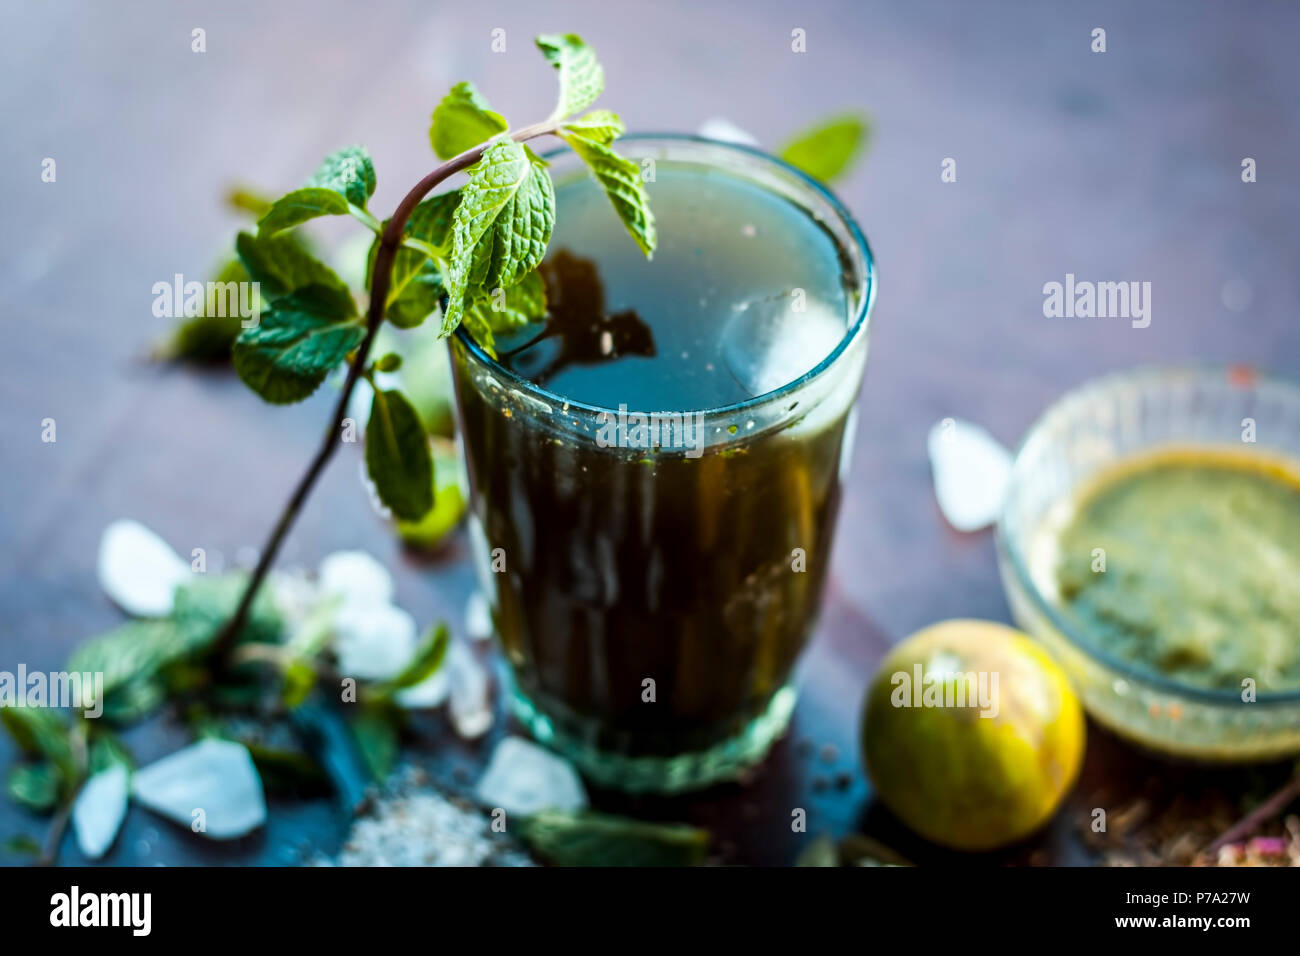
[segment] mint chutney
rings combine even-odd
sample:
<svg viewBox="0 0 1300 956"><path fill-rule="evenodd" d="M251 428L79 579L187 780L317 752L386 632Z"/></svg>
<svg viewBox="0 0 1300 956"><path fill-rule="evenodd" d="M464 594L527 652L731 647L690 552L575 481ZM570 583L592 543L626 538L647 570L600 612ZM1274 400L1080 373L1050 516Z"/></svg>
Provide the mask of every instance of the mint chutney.
<svg viewBox="0 0 1300 956"><path fill-rule="evenodd" d="M1058 589L1063 610L1099 651L1192 687L1240 691L1249 677L1259 691L1300 690L1300 476L1290 465L1259 455L1190 447L1143 455L1103 474L1080 497L1073 515L1059 535Z"/></svg>

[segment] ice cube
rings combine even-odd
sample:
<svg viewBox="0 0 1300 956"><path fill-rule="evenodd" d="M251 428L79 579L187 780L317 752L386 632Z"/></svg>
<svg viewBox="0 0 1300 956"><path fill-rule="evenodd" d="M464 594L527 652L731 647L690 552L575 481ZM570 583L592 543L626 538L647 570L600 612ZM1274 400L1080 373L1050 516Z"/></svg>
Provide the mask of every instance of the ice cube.
<svg viewBox="0 0 1300 956"><path fill-rule="evenodd" d="M508 736L497 744L488 766L476 789L477 798L486 806L503 809L509 814L529 816L545 809L576 811L587 807L586 792L578 775L571 765L551 752L520 737Z"/></svg>
<svg viewBox="0 0 1300 956"><path fill-rule="evenodd" d="M235 742L209 738L187 747L137 771L132 778L132 793L139 802L161 815L214 839L228 839L241 836L262 825L266 818L266 805L261 781L247 748Z"/></svg>
<svg viewBox="0 0 1300 956"><path fill-rule="evenodd" d="M747 302L737 307L722 333L722 350L727 367L736 380L753 396L765 394L796 380L816 367L833 351L845 334L846 329L843 314L818 301L809 301L799 310L800 299L784 296Z"/></svg>
<svg viewBox="0 0 1300 956"><path fill-rule="evenodd" d="M129 614L146 617L165 616L172 612L175 588L191 575L190 566L159 536L139 522L124 519L111 523L102 534L98 556L98 574L101 587L116 604Z"/></svg>
<svg viewBox="0 0 1300 956"><path fill-rule="evenodd" d="M474 739L483 735L492 725L494 718L490 696L488 674L465 644L454 640L447 651L446 670L450 686L449 713L455 732L464 739Z"/></svg>
<svg viewBox="0 0 1300 956"><path fill-rule="evenodd" d="M329 555L322 561L319 571L319 583L322 593L336 593L342 595L346 604L384 604L391 601L394 591L393 579L387 569L371 555L363 551L339 551Z"/></svg>
<svg viewBox="0 0 1300 956"><path fill-rule="evenodd" d="M95 774L84 784L73 805L72 819L79 848L88 859L98 859L104 855L112 844L128 811L129 775L125 766L117 763Z"/></svg>
<svg viewBox="0 0 1300 956"><path fill-rule="evenodd" d="M928 449L932 466L936 499L946 520L958 531L972 532L995 522L1002 511L1013 460L1007 449L980 426L953 418L946 418L935 424L929 432Z"/></svg>

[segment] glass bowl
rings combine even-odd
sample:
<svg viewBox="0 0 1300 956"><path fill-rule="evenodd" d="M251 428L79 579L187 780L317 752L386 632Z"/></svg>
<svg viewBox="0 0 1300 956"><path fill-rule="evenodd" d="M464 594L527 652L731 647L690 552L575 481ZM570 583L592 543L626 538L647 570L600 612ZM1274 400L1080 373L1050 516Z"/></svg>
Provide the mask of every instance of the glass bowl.
<svg viewBox="0 0 1300 956"><path fill-rule="evenodd" d="M1220 447L1300 462L1300 385L1239 366L1230 367L1150 368L1108 376L1081 386L1052 405L1030 429L1018 449L997 534L997 551L1001 576L1014 619L1021 628L1047 645L1070 675L1087 711L1097 722L1141 746L1178 757L1217 763L1261 761L1300 753L1300 690L1259 692L1253 702L1243 701L1243 692L1189 686L1111 655L1099 647L1055 603L1050 541L1079 492L1097 473L1131 456L1169 447ZM1255 444L1244 444L1245 419L1253 419Z"/></svg>

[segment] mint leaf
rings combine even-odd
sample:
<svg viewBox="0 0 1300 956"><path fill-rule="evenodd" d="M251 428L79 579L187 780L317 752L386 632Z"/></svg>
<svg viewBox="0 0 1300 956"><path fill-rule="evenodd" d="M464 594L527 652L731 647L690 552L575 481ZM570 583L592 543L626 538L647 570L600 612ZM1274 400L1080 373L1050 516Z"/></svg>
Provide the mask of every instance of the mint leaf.
<svg viewBox="0 0 1300 956"><path fill-rule="evenodd" d="M340 364L365 336L366 327L357 317L350 295L345 299L329 286L309 285L279 300L262 317L259 326L244 330L236 341L233 352L234 366L241 379L266 401L278 404L300 401L313 393L331 370Z"/></svg>
<svg viewBox="0 0 1300 956"><path fill-rule="evenodd" d="M310 285L329 286L344 295L349 294L344 281L326 265L310 255L295 235L256 235L241 231L236 239L236 250L249 278L260 283L260 291L269 300L275 300Z"/></svg>
<svg viewBox="0 0 1300 956"><path fill-rule="evenodd" d="M420 325L438 308L445 291L443 276L434 262L426 258L419 270L406 281L399 295L395 298L390 298L385 314L387 319L399 328L411 328Z"/></svg>
<svg viewBox="0 0 1300 956"><path fill-rule="evenodd" d="M868 128L865 118L855 114L843 114L804 131L785 144L778 154L783 160L824 183L829 183L846 170L865 144Z"/></svg>
<svg viewBox="0 0 1300 956"><path fill-rule="evenodd" d="M552 115L552 119L567 117L584 109L598 98L604 87L604 74L593 49L574 34L538 36L535 42L546 58L560 73L560 94L557 106Z"/></svg>
<svg viewBox="0 0 1300 956"><path fill-rule="evenodd" d="M576 119L564 124L564 129L604 146L608 146L625 132L625 127L617 114L608 110L594 110Z"/></svg>
<svg viewBox="0 0 1300 956"><path fill-rule="evenodd" d="M533 271L509 289L497 289L486 296L476 298L466 305L462 321L482 348L495 358L495 335L522 327L545 317L547 304L545 284L539 272Z"/></svg>
<svg viewBox="0 0 1300 956"><path fill-rule="evenodd" d="M268 236L321 216L346 214L350 212L350 206L346 197L331 189L319 187L306 187L291 192L277 200L258 222L259 235Z"/></svg>
<svg viewBox="0 0 1300 956"><path fill-rule="evenodd" d="M522 822L522 837L536 853L551 863L562 866L692 866L703 862L709 841L708 831L682 825L659 824L587 811L572 813L556 811L542 811Z"/></svg>
<svg viewBox="0 0 1300 956"><path fill-rule="evenodd" d="M396 763L399 747L397 716L389 707L362 709L349 723L355 742L368 770L376 781L384 781Z"/></svg>
<svg viewBox="0 0 1300 956"><path fill-rule="evenodd" d="M432 460L428 437L416 411L400 391L376 389L365 435L367 469L381 501L399 518L406 520L419 520L433 505Z"/></svg>
<svg viewBox="0 0 1300 956"><path fill-rule="evenodd" d="M60 712L45 707L0 707L0 721L23 752L29 755L49 758L63 785L70 788L74 785L79 774L69 727Z"/></svg>
<svg viewBox="0 0 1300 956"><path fill-rule="evenodd" d="M184 645L174 623L169 619L131 621L78 647L69 658L68 669L72 672L103 672L103 692L106 697L132 681L153 676L162 666L184 654Z"/></svg>
<svg viewBox="0 0 1300 956"><path fill-rule="evenodd" d="M53 765L47 762L32 764L20 764L11 769L7 782L7 792L12 799L37 812L45 812L53 809L58 801L60 786L60 777Z"/></svg>
<svg viewBox="0 0 1300 956"><path fill-rule="evenodd" d="M332 190L340 194L350 203L363 209L376 188L376 177L372 161L367 150L361 146L349 146L332 153L323 161L307 184L311 187L320 187Z"/></svg>
<svg viewBox="0 0 1300 956"><path fill-rule="evenodd" d="M439 623L427 633L412 659L397 676L381 685L376 689L385 694L420 684L435 673L442 666L450 641L449 630L444 623Z"/></svg>
<svg viewBox="0 0 1300 956"><path fill-rule="evenodd" d="M491 110L488 103L470 82L462 82L455 85L434 110L429 133L432 148L440 159L450 159L506 130L508 125L504 117Z"/></svg>
<svg viewBox="0 0 1300 956"><path fill-rule="evenodd" d="M448 335L461 320L467 296L476 297L499 287L508 289L537 266L545 253L554 223L555 205L553 186L545 169L530 160L522 145L510 140L494 143L469 171L469 182L461 189L461 198L453 217L453 239L448 286L449 306L443 322L442 335Z"/></svg>
<svg viewBox="0 0 1300 956"><path fill-rule="evenodd" d="M609 146L576 133L562 130L560 135L596 176L628 231L647 258L651 256L657 243L654 219L649 206L649 198L638 164L615 153Z"/></svg>

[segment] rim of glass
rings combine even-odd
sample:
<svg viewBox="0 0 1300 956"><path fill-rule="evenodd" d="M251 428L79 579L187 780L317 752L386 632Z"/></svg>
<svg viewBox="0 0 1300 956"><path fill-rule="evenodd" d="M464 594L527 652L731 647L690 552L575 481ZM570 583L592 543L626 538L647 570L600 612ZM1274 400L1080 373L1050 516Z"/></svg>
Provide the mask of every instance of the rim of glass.
<svg viewBox="0 0 1300 956"><path fill-rule="evenodd" d="M701 414L712 417L729 415L773 402L799 391L833 367L839 359L867 330L877 287L875 260L867 240L858 224L839 199L821 183L792 165L758 148L691 134L667 133L633 133L621 137L619 142L660 142L699 145L732 152L761 162L795 179L797 183L825 203L847 231L853 248L845 250L860 257L863 271L856 285L857 306L836 346L812 369L788 383L740 402L702 408L677 409L664 413ZM608 407L590 404L561 395L530 381L489 356L467 331L462 322L454 333L470 356L515 387L544 401L564 406L567 413L576 410L595 415L618 411ZM573 154L566 145L541 154L545 160Z"/></svg>
<svg viewBox="0 0 1300 956"><path fill-rule="evenodd" d="M1167 676L1144 670L1095 646L1084 637L1084 629L1073 625L1042 594L1030 573L1022 551L1023 538L1011 535L1006 526L1013 496L1009 493L997 523L995 536L998 550L1007 557L1018 584L1035 608L1068 643L1117 675L1135 683L1204 703L1245 706L1237 691L1202 688L1182 683ZM1222 381L1229 378L1236 369L1249 368L1253 380L1245 388L1255 390L1264 385L1291 392L1300 404L1300 380L1263 371L1251 366L1218 364L1206 362L1167 366L1147 365L1090 379L1066 392L1048 406L1031 424L1014 450L1012 471L1013 483L1024 451L1031 442L1043 440L1046 425L1067 403L1081 401L1098 392L1121 386L1131 386L1156 380L1166 381L1172 378L1189 378L1202 381ZM1300 704L1300 689L1260 692L1251 706Z"/></svg>

